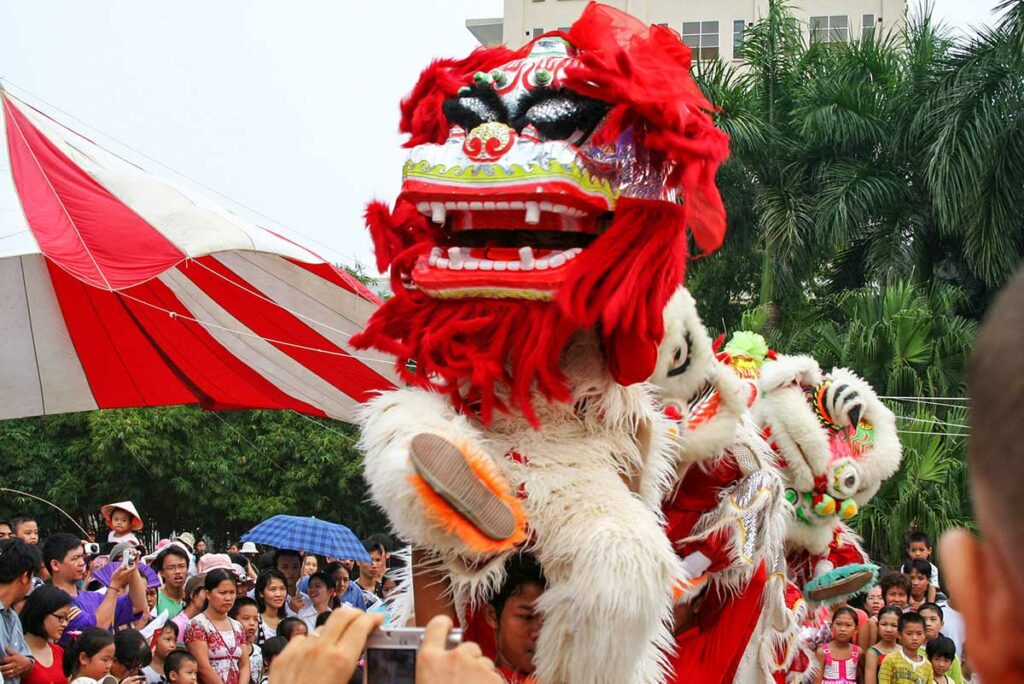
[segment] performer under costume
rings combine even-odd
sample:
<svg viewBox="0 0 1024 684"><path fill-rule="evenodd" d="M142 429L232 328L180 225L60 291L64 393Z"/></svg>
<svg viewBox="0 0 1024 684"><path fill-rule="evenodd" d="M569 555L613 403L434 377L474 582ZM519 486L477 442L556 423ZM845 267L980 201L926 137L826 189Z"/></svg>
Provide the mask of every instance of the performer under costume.
<svg viewBox="0 0 1024 684"><path fill-rule="evenodd" d="M393 353L401 376L414 388L386 393L365 406L361 419L367 478L374 500L386 510L397 533L417 545L449 582L454 605L462 617L501 584L506 557L525 545L541 563L548 585L537 606L544 619L534 659L540 683L663 682L672 640L673 590L688 577L664 530L661 504L675 476L670 428L644 381L653 373L664 330L663 311L685 272L688 235L705 253L716 249L725 235L724 211L713 179L727 152L727 138L711 122L709 105L690 76L690 52L673 30L646 26L612 8L591 3L569 32L549 34L514 52L501 48L479 49L464 60L438 60L427 69L402 108L402 129L411 135L402 191L394 210L375 202L366 212L381 269L390 268L394 292L352 344ZM609 577L633 581L629 592L609 586Z"/></svg>
<svg viewBox="0 0 1024 684"><path fill-rule="evenodd" d="M666 332L652 382L660 388L666 415L677 422L677 479L664 507L669 533L692 580L680 591L679 602L688 606L700 602L693 626L679 633L672 659L674 682L768 682L778 665L779 653L793 653L803 612L792 613L786 605L783 538L790 509L784 500L782 479L773 453L748 414L758 392L753 382L740 378L720 360L698 315L691 295L681 287L666 309Z"/></svg>

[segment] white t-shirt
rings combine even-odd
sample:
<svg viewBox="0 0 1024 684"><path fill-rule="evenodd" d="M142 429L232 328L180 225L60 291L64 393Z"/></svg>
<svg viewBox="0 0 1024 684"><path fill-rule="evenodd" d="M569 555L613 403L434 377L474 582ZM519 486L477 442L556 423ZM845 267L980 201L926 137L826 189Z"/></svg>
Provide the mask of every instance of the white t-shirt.
<svg viewBox="0 0 1024 684"><path fill-rule="evenodd" d="M285 604L286 612L289 617L298 617L305 623L310 634L314 631L318 614L309 596L302 592L298 592L298 596L302 599L304 606L297 612L292 609L291 604L292 596L288 597Z"/></svg>
<svg viewBox="0 0 1024 684"><path fill-rule="evenodd" d="M948 637L954 642L956 650L956 655L963 661L963 644L965 640L965 627L963 618L960 613L947 605L942 608L943 612L943 627L940 634Z"/></svg>

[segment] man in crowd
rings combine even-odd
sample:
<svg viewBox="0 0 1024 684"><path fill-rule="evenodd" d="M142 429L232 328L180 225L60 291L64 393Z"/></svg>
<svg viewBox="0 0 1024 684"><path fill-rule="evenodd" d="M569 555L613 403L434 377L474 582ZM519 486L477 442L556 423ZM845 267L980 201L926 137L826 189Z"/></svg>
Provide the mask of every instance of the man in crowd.
<svg viewBox="0 0 1024 684"><path fill-rule="evenodd" d="M962 529L946 533L939 548L947 583L966 625L966 648L973 668L985 683L1024 681L1024 651L1017 640L1024 631L1024 519L1017 508L1024 485L1024 443L1018 431L1024 412L1024 358L1018 346L1024 327L1024 271L1019 272L999 295L978 335L968 369L968 394L971 400L971 422L968 459L972 491L982 540L978 540Z"/></svg>
<svg viewBox="0 0 1024 684"><path fill-rule="evenodd" d="M172 544L163 549L155 558L152 567L161 575L162 585L158 592L155 613L158 617L162 612L167 612L168 619L172 619L180 613L184 605L184 586L188 578L189 557L182 547Z"/></svg>
<svg viewBox="0 0 1024 684"><path fill-rule="evenodd" d="M61 533L48 537L42 550L43 561L51 576L52 585L70 594L74 606L70 615L70 620L61 639L61 646L66 645L74 635L94 626L106 629L130 624L139 619L148 608L146 600L146 580L140 573L136 564L129 568L119 567L112 575L109 588L106 592L78 591L77 583L85 577L86 566L82 542L73 535ZM119 596L122 589L128 586L128 596Z"/></svg>
<svg viewBox="0 0 1024 684"><path fill-rule="evenodd" d="M0 519L0 541L14 537L13 531L8 521Z"/></svg>
<svg viewBox="0 0 1024 684"><path fill-rule="evenodd" d="M32 545L37 545L39 536L38 531L38 525L35 519L27 515L18 515L11 518L10 523L11 530L16 537Z"/></svg>
<svg viewBox="0 0 1024 684"><path fill-rule="evenodd" d="M495 664L507 682L525 682L534 672L533 656L542 622L541 616L536 609L536 602L545 589L545 580L540 566L534 558L527 554L518 554L511 559L506 568L506 580L501 588L485 608L484 616L487 623L495 631Z"/></svg>
<svg viewBox="0 0 1024 684"><path fill-rule="evenodd" d="M371 538L364 542L364 546L371 559L370 563L358 561L359 573L357 580L357 588L362 590L366 607L370 608L379 601L380 589L380 583L383 579L387 566L387 552L385 546L379 541Z"/></svg>
<svg viewBox="0 0 1024 684"><path fill-rule="evenodd" d="M317 612L309 596L298 590L297 585L300 578L303 558L299 551L280 549L275 552L273 565L286 579L288 594L288 599L286 603L286 611L289 616L298 617L309 625L315 626Z"/></svg>
<svg viewBox="0 0 1024 684"><path fill-rule="evenodd" d="M14 606L24 600L31 588L33 576L42 563L38 548L19 539L7 539L0 542L0 680L8 684L20 684L22 676L28 673L34 665L30 649L26 642L18 614L14 611Z"/></svg>

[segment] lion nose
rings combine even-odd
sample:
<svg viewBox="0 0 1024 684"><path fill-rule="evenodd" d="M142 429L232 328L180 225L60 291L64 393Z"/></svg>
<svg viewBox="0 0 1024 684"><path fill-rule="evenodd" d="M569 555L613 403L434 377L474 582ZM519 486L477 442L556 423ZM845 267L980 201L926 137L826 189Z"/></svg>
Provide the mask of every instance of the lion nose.
<svg viewBox="0 0 1024 684"><path fill-rule="evenodd" d="M514 143L516 134L514 129L503 123L496 122L485 122L476 126L467 134L463 144L463 150L469 158L475 161L485 162L496 161L506 154Z"/></svg>

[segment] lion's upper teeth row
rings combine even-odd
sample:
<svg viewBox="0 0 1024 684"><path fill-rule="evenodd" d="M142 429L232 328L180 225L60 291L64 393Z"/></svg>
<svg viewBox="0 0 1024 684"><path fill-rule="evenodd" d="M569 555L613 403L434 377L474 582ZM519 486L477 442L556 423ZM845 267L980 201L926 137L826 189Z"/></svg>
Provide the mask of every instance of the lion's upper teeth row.
<svg viewBox="0 0 1024 684"><path fill-rule="evenodd" d="M471 211L523 210L525 214L525 223L530 224L539 224L541 212L551 212L579 218L585 216L584 211L563 205L548 202L484 201L460 201L458 202L421 202L417 204L417 208L420 213L430 216L432 221L440 224L446 222L446 211Z"/></svg>
<svg viewBox="0 0 1024 684"><path fill-rule="evenodd" d="M473 270L518 271L543 270L562 266L582 252L582 248L575 248L550 254L537 260L531 247L522 247L519 251L520 259L516 261L505 261L474 258L468 255L468 250L458 247L449 247L446 252L442 247L434 247L431 251L429 258L429 263L431 267L453 270Z"/></svg>

